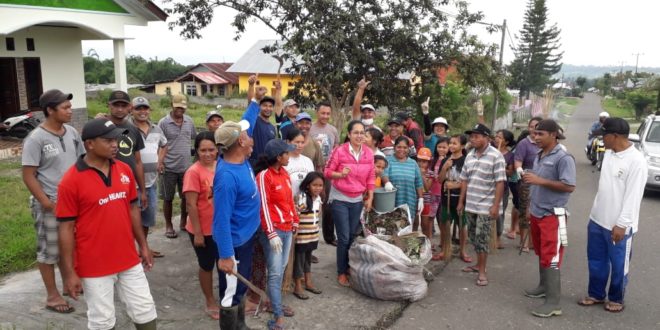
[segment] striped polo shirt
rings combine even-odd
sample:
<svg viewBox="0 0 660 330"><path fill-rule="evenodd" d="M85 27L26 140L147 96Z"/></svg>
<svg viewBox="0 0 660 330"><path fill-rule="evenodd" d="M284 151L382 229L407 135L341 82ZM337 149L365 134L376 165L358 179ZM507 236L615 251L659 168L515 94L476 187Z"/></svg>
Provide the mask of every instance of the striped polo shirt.
<svg viewBox="0 0 660 330"><path fill-rule="evenodd" d="M465 204L465 211L470 213L482 215L488 215L490 207L492 206L494 201L497 182L506 181L505 160L501 153L495 148L489 145L483 154L477 155L476 150L470 151L466 157L460 176L461 181L467 181L467 188ZM503 211L501 202L500 204L500 214Z"/></svg>
<svg viewBox="0 0 660 330"><path fill-rule="evenodd" d="M191 154L192 146L192 140L194 140L197 134L192 118L184 113L182 125L178 125L173 119L169 113L168 115L161 119L158 124L167 139L167 152L164 159L165 170L169 172L178 173L184 173L192 163L192 158Z"/></svg>

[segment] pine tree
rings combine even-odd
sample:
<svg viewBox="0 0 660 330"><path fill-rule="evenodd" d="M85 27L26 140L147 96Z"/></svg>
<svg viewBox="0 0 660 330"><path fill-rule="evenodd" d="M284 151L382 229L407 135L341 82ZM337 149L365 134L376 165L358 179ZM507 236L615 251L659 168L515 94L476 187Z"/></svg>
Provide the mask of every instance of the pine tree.
<svg viewBox="0 0 660 330"><path fill-rule="evenodd" d="M529 0L526 11L524 24L520 32L519 44L515 50L516 57L508 68L511 78L509 85L513 88L519 89L521 97L529 98L530 92L540 93L553 81L552 76L560 71L563 52L559 52L560 30L555 23L548 28L546 0Z"/></svg>

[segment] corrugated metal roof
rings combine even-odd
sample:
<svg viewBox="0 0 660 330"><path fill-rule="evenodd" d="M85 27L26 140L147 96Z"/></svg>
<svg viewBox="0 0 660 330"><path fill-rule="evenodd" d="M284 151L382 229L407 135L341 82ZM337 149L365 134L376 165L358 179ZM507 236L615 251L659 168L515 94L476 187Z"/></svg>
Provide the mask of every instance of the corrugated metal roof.
<svg viewBox="0 0 660 330"><path fill-rule="evenodd" d="M232 66L227 69L227 72L242 73L277 74L277 70L279 66L279 62L269 54L265 54L262 50L264 47L272 45L277 41L275 40L259 40L240 58ZM287 68L291 67L291 62L287 60L282 67L281 73L285 73Z"/></svg>
<svg viewBox="0 0 660 330"><path fill-rule="evenodd" d="M227 72L227 69L232 66L233 63L199 63L203 66L206 67L224 79L233 84L238 84L239 80L239 76L233 73Z"/></svg>
<svg viewBox="0 0 660 330"><path fill-rule="evenodd" d="M229 82L216 74L212 72L189 72L175 81L188 81L193 80L188 77L192 75L195 78L207 84L215 85L216 84L222 85L223 84L228 84Z"/></svg>

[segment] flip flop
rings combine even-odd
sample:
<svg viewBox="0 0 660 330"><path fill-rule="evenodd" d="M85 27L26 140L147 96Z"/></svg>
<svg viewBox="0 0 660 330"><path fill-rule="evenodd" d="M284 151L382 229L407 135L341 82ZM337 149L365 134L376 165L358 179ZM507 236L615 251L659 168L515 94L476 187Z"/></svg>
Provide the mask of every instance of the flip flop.
<svg viewBox="0 0 660 330"><path fill-rule="evenodd" d="M605 303L604 308L607 311L613 313L618 313L623 311L625 307L623 304L618 303L609 301L610 302Z"/></svg>
<svg viewBox="0 0 660 330"><path fill-rule="evenodd" d="M487 286L488 284L488 279L482 279L478 278L476 282L476 285L479 286Z"/></svg>
<svg viewBox="0 0 660 330"><path fill-rule="evenodd" d="M434 261L440 261L444 259L444 253L441 252L433 255L431 260Z"/></svg>
<svg viewBox="0 0 660 330"><path fill-rule="evenodd" d="M58 304L60 305L49 306L51 305L47 305L44 307L48 310L56 313L67 314L71 313L75 311L75 308L67 304Z"/></svg>
<svg viewBox="0 0 660 330"><path fill-rule="evenodd" d="M467 273L479 273L479 269L475 266L468 266L464 268L460 271Z"/></svg>
<svg viewBox="0 0 660 330"><path fill-rule="evenodd" d="M514 239L516 238L516 234L514 233L510 233L510 232L505 235L508 239Z"/></svg>
<svg viewBox="0 0 660 330"><path fill-rule="evenodd" d="M167 230L165 233L165 235L167 238L174 239L178 237L178 235L173 229L171 230Z"/></svg>
<svg viewBox="0 0 660 330"><path fill-rule="evenodd" d="M305 290L310 292L314 294L321 294L322 292L322 291L314 287L305 287Z"/></svg>
<svg viewBox="0 0 660 330"><path fill-rule="evenodd" d="M293 310L290 306L283 304L282 305L282 310L283 316L288 317L293 317L295 314ZM270 303L265 304L265 305L263 310L269 313L273 313L272 306Z"/></svg>
<svg viewBox="0 0 660 330"><path fill-rule="evenodd" d="M164 253L163 255L161 252L153 250L151 250L152 254L153 257L156 258L160 258L164 257Z"/></svg>
<svg viewBox="0 0 660 330"><path fill-rule="evenodd" d="M311 258L311 263L319 263L319 259L316 256L312 255Z"/></svg>
<svg viewBox="0 0 660 330"><path fill-rule="evenodd" d="M460 256L460 258L463 262L468 263L472 263L473 261L473 259L469 256Z"/></svg>
<svg viewBox="0 0 660 330"><path fill-rule="evenodd" d="M592 297L586 296L588 297L584 297L577 302L579 304L578 305L587 307L597 305L602 304L606 301L602 300L599 300Z"/></svg>
<svg viewBox="0 0 660 330"><path fill-rule="evenodd" d="M308 298L310 297L305 294L303 293L298 293L294 291L293 294L293 295L299 299L304 300L310 299Z"/></svg>
<svg viewBox="0 0 660 330"><path fill-rule="evenodd" d="M208 309L205 311L208 316L214 320L219 320L220 318L220 313L219 309L217 310Z"/></svg>

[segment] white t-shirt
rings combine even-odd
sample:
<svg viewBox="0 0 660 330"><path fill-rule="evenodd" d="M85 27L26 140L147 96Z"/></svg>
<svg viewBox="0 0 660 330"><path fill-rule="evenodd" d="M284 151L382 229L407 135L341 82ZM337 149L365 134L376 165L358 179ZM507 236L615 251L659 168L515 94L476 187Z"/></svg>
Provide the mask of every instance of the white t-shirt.
<svg viewBox="0 0 660 330"><path fill-rule="evenodd" d="M290 176L291 186L294 199L299 192L299 188L301 183L307 175L309 173L315 170L313 163L309 157L302 155L295 157L291 152L288 165L285 168Z"/></svg>

